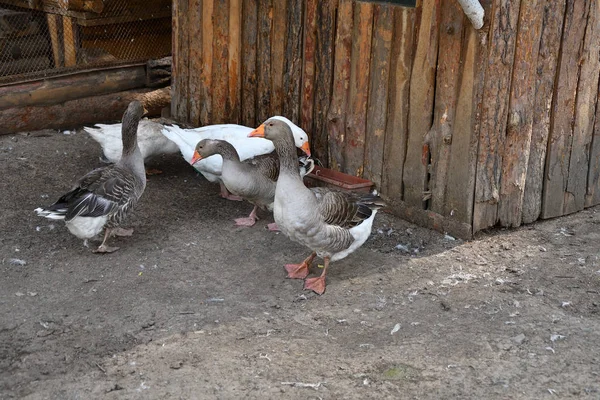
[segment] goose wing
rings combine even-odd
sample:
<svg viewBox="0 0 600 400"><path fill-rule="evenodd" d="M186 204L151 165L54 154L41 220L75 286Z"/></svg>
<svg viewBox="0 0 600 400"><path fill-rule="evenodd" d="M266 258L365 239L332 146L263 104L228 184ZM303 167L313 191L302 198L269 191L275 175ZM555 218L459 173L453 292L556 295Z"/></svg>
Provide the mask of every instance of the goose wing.
<svg viewBox="0 0 600 400"><path fill-rule="evenodd" d="M385 205L378 196L373 194L359 194L351 192L345 192L318 187L316 188L311 188L317 199L319 206L318 211L322 217L325 223L347 229L354 227L360 224L371 216L373 211L379 209Z"/></svg>

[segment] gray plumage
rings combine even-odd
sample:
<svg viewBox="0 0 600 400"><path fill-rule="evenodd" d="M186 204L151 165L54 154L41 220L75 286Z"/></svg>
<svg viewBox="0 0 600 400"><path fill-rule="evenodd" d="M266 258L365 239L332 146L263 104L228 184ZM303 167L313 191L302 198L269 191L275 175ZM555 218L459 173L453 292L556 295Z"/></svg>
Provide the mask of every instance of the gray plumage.
<svg viewBox="0 0 600 400"><path fill-rule="evenodd" d="M131 209L135 206L145 189L146 181L143 157L137 144L137 126L145 110L139 101L133 101L128 107L124 114L122 124L123 130L122 134L123 150L121 158L116 164L93 170L78 180L72 189L52 205L44 209L40 208L35 210L39 216L43 216L50 219L64 219L68 230L78 237L86 240L95 236L106 228L105 239L97 251L113 251L117 248L105 247L105 243L112 230L119 227Z"/></svg>
<svg viewBox="0 0 600 400"><path fill-rule="evenodd" d="M296 166L294 142L288 127L274 120L268 120L251 135L256 136L264 129L263 136L273 142L280 161L280 171L276 187L274 203L274 218L281 231L293 240L311 248L314 253L301 264L292 264L285 266L292 278L305 277L308 272L308 267L316 255L325 258L325 267L320 278L307 279L305 288L311 289L320 294L325 290L325 272L330 261L334 261L344 258L362 245L370 235L374 217L377 211L386 204L375 194L362 194L338 191L325 188L306 188Z"/></svg>
<svg viewBox="0 0 600 400"><path fill-rule="evenodd" d="M275 152L261 155L241 161L238 153L232 144L224 140L210 139L205 139L196 144L195 153L202 159L218 154L222 156L223 162L221 178L226 188L233 194L241 197L254 205L255 207L249 217L236 220L239 225L251 226L255 223L257 207L271 211L274 199L277 179L279 174L279 158ZM297 158L296 167L302 175L310 172L314 166L313 160L305 157Z"/></svg>

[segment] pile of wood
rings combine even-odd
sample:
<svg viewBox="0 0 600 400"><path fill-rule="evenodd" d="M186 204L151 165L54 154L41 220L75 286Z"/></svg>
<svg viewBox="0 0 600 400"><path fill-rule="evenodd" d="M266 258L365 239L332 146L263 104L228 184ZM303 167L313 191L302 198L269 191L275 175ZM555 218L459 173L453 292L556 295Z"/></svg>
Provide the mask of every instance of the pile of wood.
<svg viewBox="0 0 600 400"><path fill-rule="evenodd" d="M41 28L42 24L33 16L31 12L23 11L18 11L0 8L0 76L16 75L22 73L38 71L46 69L51 66L50 51L50 45Z"/></svg>

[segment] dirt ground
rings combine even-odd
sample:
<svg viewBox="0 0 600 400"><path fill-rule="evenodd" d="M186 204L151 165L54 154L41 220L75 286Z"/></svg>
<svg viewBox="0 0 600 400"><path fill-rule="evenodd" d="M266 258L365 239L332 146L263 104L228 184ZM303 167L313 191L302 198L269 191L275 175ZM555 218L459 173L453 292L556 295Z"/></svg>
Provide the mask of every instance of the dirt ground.
<svg viewBox="0 0 600 400"><path fill-rule="evenodd" d="M149 179L145 194L128 225L135 228L133 237L113 239L122 248L114 254L94 255L60 223L37 217L32 209L53 203L80 175L99 165L100 147L83 132L67 134L47 131L0 137L0 399L491 399L600 398L600 208L514 230L490 232L468 243L415 226L383 212L377 215L373 235L359 251L331 266L326 293L321 297L302 290L302 281L285 279L284 262L300 262L309 251L264 227L273 219L268 214L253 228L235 228L232 218L250 213L250 204L220 199L217 186L207 182L177 155L159 157L148 164L165 172Z"/></svg>

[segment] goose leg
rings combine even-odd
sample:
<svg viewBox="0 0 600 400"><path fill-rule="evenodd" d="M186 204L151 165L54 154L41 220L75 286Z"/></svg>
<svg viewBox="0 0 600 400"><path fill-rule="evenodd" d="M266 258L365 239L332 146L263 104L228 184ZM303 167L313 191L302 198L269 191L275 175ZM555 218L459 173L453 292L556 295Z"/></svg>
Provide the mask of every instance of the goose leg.
<svg viewBox="0 0 600 400"><path fill-rule="evenodd" d="M241 197L231 194L227 189L223 183L224 182L220 182L220 194L222 198L235 201L242 201L243 199Z"/></svg>
<svg viewBox="0 0 600 400"><path fill-rule="evenodd" d="M324 267L322 272L320 276L316 278L309 278L305 280L304 290L311 290L320 295L321 295L325 292L326 284L326 271L330 261L330 257L324 257Z"/></svg>
<svg viewBox="0 0 600 400"><path fill-rule="evenodd" d="M254 206L253 210L252 211L248 217L244 218L239 218L235 219L236 225L237 226L246 226L250 227L254 225L257 219L259 219L256 214L258 206Z"/></svg>
<svg viewBox="0 0 600 400"><path fill-rule="evenodd" d="M134 230L133 228L127 229L118 227L116 228L111 229L110 235L112 236L116 236L125 237L132 236Z"/></svg>
<svg viewBox="0 0 600 400"><path fill-rule="evenodd" d="M267 226L267 228L269 231L276 232L281 231L276 223L269 223Z"/></svg>
<svg viewBox="0 0 600 400"><path fill-rule="evenodd" d="M300 264L285 264L285 268L288 273L288 278L295 279L303 279L307 276L309 272L309 268L312 262L316 256L316 252L314 252Z"/></svg>
<svg viewBox="0 0 600 400"><path fill-rule="evenodd" d="M107 228L105 232L104 238L102 244L95 250L93 250L93 253L111 253L118 250L120 248L118 247L110 247L105 244L108 239L111 235L112 230Z"/></svg>

